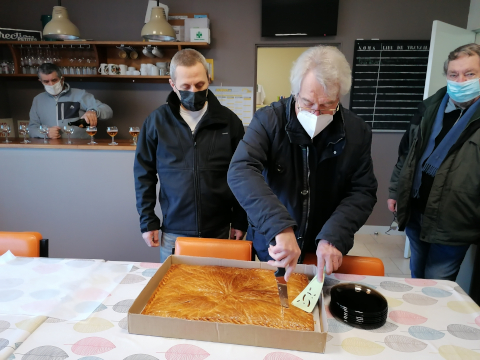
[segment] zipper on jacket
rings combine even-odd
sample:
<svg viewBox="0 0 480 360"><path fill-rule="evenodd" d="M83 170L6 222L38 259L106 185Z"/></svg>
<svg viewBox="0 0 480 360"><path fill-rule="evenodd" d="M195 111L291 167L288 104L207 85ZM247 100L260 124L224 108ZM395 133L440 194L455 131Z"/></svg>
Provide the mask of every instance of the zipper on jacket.
<svg viewBox="0 0 480 360"><path fill-rule="evenodd" d="M56 120L57 126L59 126L58 119L59 121L58 116L58 97L55 97L56 105Z"/></svg>
<svg viewBox="0 0 480 360"><path fill-rule="evenodd" d="M192 134L193 145L194 149L194 162L193 166L194 178L194 184L195 202L197 206L196 217L197 217L197 221L198 237L201 237L200 224L201 213L200 198L199 190L198 169L198 164L196 140L195 139L194 134Z"/></svg>
<svg viewBox="0 0 480 360"><path fill-rule="evenodd" d="M301 239L300 250L303 251L304 241L306 230L308 226L308 220L310 209L310 193L309 180L310 174L309 161L309 150L308 146L301 146L302 150L302 156L304 165L303 168L303 190L301 191L301 195L304 196L303 202L302 217L298 239Z"/></svg>
<svg viewBox="0 0 480 360"><path fill-rule="evenodd" d="M417 141L418 141L418 137L416 137L413 142L412 145L412 149L413 153L409 163L408 165L409 167L411 166L413 161L416 157L416 149L415 149Z"/></svg>

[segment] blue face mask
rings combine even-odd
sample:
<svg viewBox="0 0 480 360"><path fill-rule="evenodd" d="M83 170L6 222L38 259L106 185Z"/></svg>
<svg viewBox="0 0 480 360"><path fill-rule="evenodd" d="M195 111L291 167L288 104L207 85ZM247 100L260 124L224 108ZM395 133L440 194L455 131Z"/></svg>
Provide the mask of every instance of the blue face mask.
<svg viewBox="0 0 480 360"><path fill-rule="evenodd" d="M470 80L463 82L458 82L447 80L447 92L451 99L458 103L464 103L469 101L479 96L480 96L480 83L478 78Z"/></svg>

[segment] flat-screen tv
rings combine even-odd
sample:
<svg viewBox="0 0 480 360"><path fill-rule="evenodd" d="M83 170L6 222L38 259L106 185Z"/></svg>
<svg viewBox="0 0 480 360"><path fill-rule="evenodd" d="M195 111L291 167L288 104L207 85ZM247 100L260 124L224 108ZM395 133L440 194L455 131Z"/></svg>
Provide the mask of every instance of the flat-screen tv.
<svg viewBox="0 0 480 360"><path fill-rule="evenodd" d="M332 36L337 34L337 25L339 0L262 0L262 37L275 37L288 36L309 37Z"/></svg>

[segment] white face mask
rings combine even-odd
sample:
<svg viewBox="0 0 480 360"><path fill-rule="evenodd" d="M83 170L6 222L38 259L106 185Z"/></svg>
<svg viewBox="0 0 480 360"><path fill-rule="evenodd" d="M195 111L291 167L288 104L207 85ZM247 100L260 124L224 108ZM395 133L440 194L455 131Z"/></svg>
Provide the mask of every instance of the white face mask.
<svg viewBox="0 0 480 360"><path fill-rule="evenodd" d="M52 85L44 85L46 92L54 96L58 95L61 91L62 91L63 87L62 81L58 81L56 84Z"/></svg>
<svg viewBox="0 0 480 360"><path fill-rule="evenodd" d="M305 111L300 111L297 116L299 121L307 133L312 139L327 127L331 123L333 119L333 115L323 114L317 116L309 112Z"/></svg>

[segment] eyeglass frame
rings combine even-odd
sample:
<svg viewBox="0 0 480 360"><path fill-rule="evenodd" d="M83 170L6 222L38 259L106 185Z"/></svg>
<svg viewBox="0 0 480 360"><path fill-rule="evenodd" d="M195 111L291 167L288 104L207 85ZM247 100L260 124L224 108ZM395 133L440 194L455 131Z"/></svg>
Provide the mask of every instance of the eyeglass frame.
<svg viewBox="0 0 480 360"><path fill-rule="evenodd" d="M332 109L322 109L316 110L306 107L302 107L298 104L300 99L302 99L301 96L300 98L298 93L295 97L296 102L298 106L298 109L309 112L309 113L314 114L318 111L319 115L334 115L339 111L339 107L340 101L338 101L336 107Z"/></svg>
<svg viewBox="0 0 480 360"><path fill-rule="evenodd" d="M393 212L394 218L389 228L389 229L384 233L390 235L389 232L392 231L397 231L398 229L398 225L397 212ZM393 225L396 224L396 226Z"/></svg>

